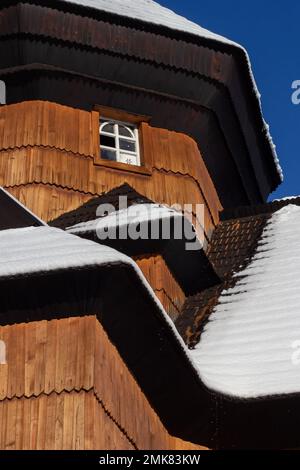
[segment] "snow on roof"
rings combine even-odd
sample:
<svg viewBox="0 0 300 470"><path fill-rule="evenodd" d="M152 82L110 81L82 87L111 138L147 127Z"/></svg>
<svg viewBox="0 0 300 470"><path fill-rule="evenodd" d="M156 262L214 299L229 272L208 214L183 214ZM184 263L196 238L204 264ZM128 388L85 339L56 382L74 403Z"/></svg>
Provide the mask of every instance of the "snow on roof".
<svg viewBox="0 0 300 470"><path fill-rule="evenodd" d="M133 264L130 258L112 249L77 237L66 233L60 229L45 227L33 227L0 231L0 279L6 277L11 277L42 272L48 272L65 269L80 268L88 266L120 263Z"/></svg>
<svg viewBox="0 0 300 470"><path fill-rule="evenodd" d="M217 306L203 332L198 346L191 352L193 359L196 363L200 377L209 388L220 393L244 399L296 393L300 392L300 236L300 206L289 205L273 215L265 228L256 253L248 267L236 275L237 279L235 287L224 291Z"/></svg>
<svg viewBox="0 0 300 470"><path fill-rule="evenodd" d="M0 231L0 279L31 274L86 267L125 264L133 268L141 282L146 288L150 297L173 332L185 355L190 361L204 384L216 392L243 399L259 398L300 392L300 317L299 313L300 297L300 206L289 205L274 214L265 228L255 255L247 268L236 275L237 281L236 285L222 293L219 303L205 328L198 345L194 351L188 351L174 324L168 316L135 262L128 257L113 249L75 236L58 229L45 226Z"/></svg>
<svg viewBox="0 0 300 470"><path fill-rule="evenodd" d="M63 0L67 2L84 6L135 19L150 23L167 27L176 30L183 31L210 39L228 43L232 45L237 45L237 44L221 36L201 27L197 24L179 15L167 8L152 0Z"/></svg>
<svg viewBox="0 0 300 470"><path fill-rule="evenodd" d="M167 206L151 203L143 203L141 204L135 204L127 208L112 212L106 216L97 218L97 219L77 224L66 229L67 232L78 236L88 233L95 232L100 240L117 239L116 228L125 228L120 238L129 236L138 237L149 240L156 239L168 239L173 236L177 239L181 239L185 237L189 240L197 242L193 250L200 250L203 246L204 240L197 239L196 231L192 222L183 214ZM153 225L153 232L145 229L145 233L140 233L141 224L150 222L167 221L175 220L179 223L174 228L175 234L171 236L169 223L164 228L160 229L158 225Z"/></svg>
<svg viewBox="0 0 300 470"><path fill-rule="evenodd" d="M160 205L158 204L144 203L142 204L135 204L127 208L112 212L106 216L97 218L91 221L80 223L66 229L69 233L78 234L97 230L98 234L109 228L120 227L143 222L154 220L169 219L173 217L183 218L182 214L166 206Z"/></svg>
<svg viewBox="0 0 300 470"><path fill-rule="evenodd" d="M288 196L277 199L273 199L271 202L271 203L276 202L286 201L290 201L298 199L300 200L300 195L296 196Z"/></svg>
<svg viewBox="0 0 300 470"><path fill-rule="evenodd" d="M189 352L184 342L171 319L168 315L138 266L131 258L111 248L67 233L60 229L45 226L14 229L0 231L0 280L9 278L27 276L26 275L88 267L115 265L124 264L133 269L141 283L146 289L150 298L159 311L162 317L173 333L181 347L183 354L192 362Z"/></svg>
<svg viewBox="0 0 300 470"><path fill-rule="evenodd" d="M256 95L263 118L261 98L252 70L251 62L248 53L244 47L237 43L212 32L164 7L152 0L62 0L69 3L88 7L99 10L143 21L149 23L166 27L171 29L188 33L207 39L212 40L235 47L243 51L248 65L249 71L253 84L253 89ZM283 179L283 173L270 132L268 124L263 119L264 125L264 131L269 142L273 155L275 164L282 181Z"/></svg>

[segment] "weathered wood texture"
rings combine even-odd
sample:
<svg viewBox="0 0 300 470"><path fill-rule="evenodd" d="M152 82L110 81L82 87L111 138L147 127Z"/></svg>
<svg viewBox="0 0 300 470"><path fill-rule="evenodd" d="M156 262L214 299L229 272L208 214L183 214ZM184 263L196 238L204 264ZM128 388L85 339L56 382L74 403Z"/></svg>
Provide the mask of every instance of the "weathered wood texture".
<svg viewBox="0 0 300 470"><path fill-rule="evenodd" d="M169 435L150 405L116 350L108 338L95 316L36 322L0 327L0 339L6 343L7 365L0 365L0 449L120 449L124 450L137 449L195 449L200 448L189 443L183 442Z"/></svg>
<svg viewBox="0 0 300 470"><path fill-rule="evenodd" d="M82 450L105 449L135 450L133 445L107 414L92 391L88 392L83 391L79 392L74 391L70 393L64 392L60 394L42 395L38 397L5 400L0 403L0 418L2 425L0 436L0 450Z"/></svg>
<svg viewBox="0 0 300 470"><path fill-rule="evenodd" d="M92 197L127 182L139 192L158 202L168 204L205 204L205 231L208 238L218 221L221 207L219 199L200 154L197 144L189 137L183 134L155 128L146 123L141 124L142 152L146 170L144 174L129 167L111 167L103 164L100 158L98 124L99 114L95 111L91 113L51 103L35 101L0 107L0 184L10 191L39 216L45 220L49 220L77 207Z"/></svg>
<svg viewBox="0 0 300 470"><path fill-rule="evenodd" d="M254 98L246 61L238 55L242 52L235 48L166 28L128 19L85 8L79 13L78 6L54 0L49 0L41 5L28 5L25 1L0 12L0 68L7 73L9 69L13 76L7 75L9 103L33 99L43 99L88 109L96 103L124 108L142 114L152 114L158 127L164 128L170 125L173 130L187 133L197 140L226 207L244 204L261 202L279 182L268 140L264 132L260 112ZM138 89L149 96L154 93L164 97L164 103L158 103L151 112L144 101L139 110ZM109 83L112 87L104 99L97 99ZM171 95L174 99L174 112L168 107L167 99ZM44 74L42 70L52 70L55 66L57 72ZM120 100L115 86L122 87ZM61 13L60 8L69 9L71 13ZM28 69L35 72L28 75L21 72ZM65 80L57 69L66 71ZM201 142L201 135L207 138ZM99 88L99 79L103 81ZM75 80L72 84L72 74Z"/></svg>
<svg viewBox="0 0 300 470"><path fill-rule="evenodd" d="M135 258L135 260L167 312L174 321L178 318L182 307L185 301L185 295L180 286L173 276L161 255L157 255L146 255Z"/></svg>

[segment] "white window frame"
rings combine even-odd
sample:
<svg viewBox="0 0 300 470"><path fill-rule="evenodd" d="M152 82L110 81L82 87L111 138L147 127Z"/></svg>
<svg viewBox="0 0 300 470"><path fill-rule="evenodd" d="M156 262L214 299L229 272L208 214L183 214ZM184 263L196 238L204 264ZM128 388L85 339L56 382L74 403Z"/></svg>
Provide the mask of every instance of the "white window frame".
<svg viewBox="0 0 300 470"><path fill-rule="evenodd" d="M130 156L134 157L136 163L133 164L129 163L126 164L136 166L141 166L140 142L139 135L139 130L136 124L134 124L127 122L111 119L104 117L100 117L100 125L99 129L100 133L100 148L116 152L116 162L124 163L121 158L121 154ZM136 148L136 152L128 151L120 149L120 140L126 140L135 143ZM106 146L101 144L101 136L114 137L116 144L115 148ZM120 135L119 130L119 126L123 126L133 133L133 137L129 137ZM113 124L114 128L114 133L105 132L103 129L107 124Z"/></svg>

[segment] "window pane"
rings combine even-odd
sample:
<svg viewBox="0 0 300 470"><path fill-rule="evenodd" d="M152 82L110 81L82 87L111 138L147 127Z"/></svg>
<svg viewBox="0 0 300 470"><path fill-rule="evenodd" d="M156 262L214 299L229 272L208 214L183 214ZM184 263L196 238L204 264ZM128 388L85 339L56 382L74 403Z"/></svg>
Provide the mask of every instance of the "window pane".
<svg viewBox="0 0 300 470"><path fill-rule="evenodd" d="M137 165L137 160L136 156L128 154L122 153L120 153L120 156L119 161L123 163L125 163L131 165Z"/></svg>
<svg viewBox="0 0 300 470"><path fill-rule="evenodd" d="M128 127L123 126L125 125L119 125L119 135L122 136L128 137L130 138L134 138L134 132Z"/></svg>
<svg viewBox="0 0 300 470"><path fill-rule="evenodd" d="M107 123L101 127L101 132L105 132L109 133L114 134L114 124L110 122ZM103 122L102 124L104 124Z"/></svg>
<svg viewBox="0 0 300 470"><path fill-rule="evenodd" d="M134 152L136 152L136 147L135 142L130 141L126 140L120 139L120 149L123 150Z"/></svg>
<svg viewBox="0 0 300 470"><path fill-rule="evenodd" d="M108 147L115 148L116 146L115 138L113 137L108 136L104 135L101 135L100 140L101 145Z"/></svg>
<svg viewBox="0 0 300 470"><path fill-rule="evenodd" d="M115 161L117 160L116 153L116 151L102 148L101 151L101 158L106 160Z"/></svg>

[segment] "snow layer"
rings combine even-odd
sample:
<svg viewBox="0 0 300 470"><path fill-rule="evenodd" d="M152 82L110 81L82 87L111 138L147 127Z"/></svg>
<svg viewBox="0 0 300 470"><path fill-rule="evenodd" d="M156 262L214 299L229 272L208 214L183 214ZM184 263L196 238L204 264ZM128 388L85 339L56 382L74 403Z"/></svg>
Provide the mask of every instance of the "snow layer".
<svg viewBox="0 0 300 470"><path fill-rule="evenodd" d="M101 266L117 264L126 264L134 269L141 283L146 289L149 296L158 309L163 319L173 333L177 341L181 346L183 353L192 365L196 369L188 350L176 328L138 266L132 259L113 249L78 237L67 233L59 229L44 226L42 227L33 227L0 231L0 279L22 275L93 266Z"/></svg>
<svg viewBox="0 0 300 470"><path fill-rule="evenodd" d="M151 0L65 0L63 1L84 6L135 19L158 25L162 25L171 29L183 31L187 32L207 38L227 43L233 45L237 45L237 44L200 26L168 9L156 2Z"/></svg>
<svg viewBox="0 0 300 470"><path fill-rule="evenodd" d="M272 203L273 202L290 201L294 200L295 199L300 199L300 195L296 196L287 196L282 198L276 199L272 199L274 200L270 201Z"/></svg>
<svg viewBox="0 0 300 470"><path fill-rule="evenodd" d="M42 272L48 272L61 269L71 269L71 268L118 263L132 264L131 259L120 253L112 249L77 237L66 233L60 229L45 227L33 227L0 231L0 278Z"/></svg>
<svg viewBox="0 0 300 470"><path fill-rule="evenodd" d="M223 292L219 303L211 317L192 356L197 365L200 377L209 388L227 395L243 398L252 398L300 392L300 220L300 207L289 205L274 214L264 231L256 253L249 266L243 271L237 274L238 280L236 286Z"/></svg>
<svg viewBox="0 0 300 470"><path fill-rule="evenodd" d="M246 50L239 44L224 37L214 33L164 7L160 5L152 0L62 0L66 2L80 5L139 20L153 24L164 26L174 30L181 31L199 36L208 39L213 40L239 48L243 51L249 68L249 72L253 83L253 88L259 103L262 116L263 116L260 95L252 70L250 59ZM264 131L270 144L276 166L281 179L283 180L283 174L272 138L270 133L268 124L263 119L264 125Z"/></svg>
<svg viewBox="0 0 300 470"><path fill-rule="evenodd" d="M98 218L94 220L78 224L66 229L69 233L76 234L84 233L94 231L98 233L110 228L128 226L132 224L165 219L168 219L176 217L183 218L182 214L168 207L156 204L149 204L139 204L133 205L128 208L113 212L106 216Z"/></svg>

